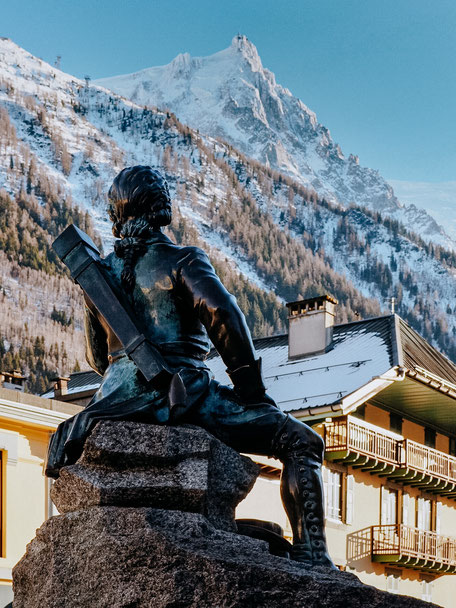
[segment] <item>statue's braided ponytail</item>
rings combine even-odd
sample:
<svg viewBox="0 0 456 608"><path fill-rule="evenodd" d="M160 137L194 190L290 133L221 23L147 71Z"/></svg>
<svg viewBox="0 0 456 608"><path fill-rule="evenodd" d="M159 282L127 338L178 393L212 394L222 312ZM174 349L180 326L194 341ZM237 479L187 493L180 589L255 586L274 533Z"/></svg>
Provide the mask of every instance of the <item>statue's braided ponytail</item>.
<svg viewBox="0 0 456 608"><path fill-rule="evenodd" d="M147 166L127 167L117 175L108 193L109 202L108 209L109 216L113 223L113 234L121 239L115 242L114 248L116 255L124 260L121 278L124 289L131 294L136 282L135 267L138 260L147 250L146 241L154 230L158 230L171 222L171 201L167 182L161 173Z"/></svg>
<svg viewBox="0 0 456 608"><path fill-rule="evenodd" d="M125 290L130 293L133 291L136 282L135 267L138 260L147 251L146 240L151 235L152 230L147 221L142 218L136 218L128 221L123 225L120 235L122 238L114 243L114 250L117 256L124 260L123 269L121 275L122 284Z"/></svg>

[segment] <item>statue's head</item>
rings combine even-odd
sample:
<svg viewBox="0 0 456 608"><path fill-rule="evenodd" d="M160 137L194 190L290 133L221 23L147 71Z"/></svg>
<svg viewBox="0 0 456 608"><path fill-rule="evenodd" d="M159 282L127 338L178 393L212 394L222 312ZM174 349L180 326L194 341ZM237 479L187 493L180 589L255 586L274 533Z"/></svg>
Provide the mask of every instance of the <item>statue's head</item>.
<svg viewBox="0 0 456 608"><path fill-rule="evenodd" d="M108 193L109 204L108 209L109 216L113 223L112 229L114 236L118 237L122 236L122 227L130 220L144 220L150 227L157 229L171 223L171 201L167 182L162 174L148 166L139 165L123 169L116 177Z"/></svg>

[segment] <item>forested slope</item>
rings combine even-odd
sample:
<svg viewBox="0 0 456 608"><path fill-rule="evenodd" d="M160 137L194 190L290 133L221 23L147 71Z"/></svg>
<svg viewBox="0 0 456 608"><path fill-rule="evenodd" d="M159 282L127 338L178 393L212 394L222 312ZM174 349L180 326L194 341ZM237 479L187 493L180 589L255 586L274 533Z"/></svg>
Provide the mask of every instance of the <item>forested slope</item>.
<svg viewBox="0 0 456 608"><path fill-rule="evenodd" d="M55 372L66 374L84 364L81 301L79 290L70 280L49 245L70 220L102 239L106 253L113 246L106 214L106 193L115 174L125 165L150 164L165 172L171 188L175 217L169 232L178 243L204 246L229 289L235 293L256 337L286 331L285 301L331 292L339 301L337 322L377 315L388 309L388 298L396 296L399 313L429 340L453 358L456 353L454 253L426 243L402 224L357 205L346 208L322 198L298 182L248 158L223 141L204 136L179 122L172 113L136 105L100 88L90 86L34 58L8 41L0 41L0 295L0 368L20 367L29 374L29 390L39 391Z"/></svg>

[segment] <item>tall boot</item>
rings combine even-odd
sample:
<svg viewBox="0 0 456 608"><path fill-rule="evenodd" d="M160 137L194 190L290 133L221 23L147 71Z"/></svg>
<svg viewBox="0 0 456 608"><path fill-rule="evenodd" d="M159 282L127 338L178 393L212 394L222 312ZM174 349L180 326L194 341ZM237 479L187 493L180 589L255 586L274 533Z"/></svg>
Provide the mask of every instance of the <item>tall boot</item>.
<svg viewBox="0 0 456 608"><path fill-rule="evenodd" d="M293 545L291 557L297 561L309 566L324 566L336 569L328 553L325 529L323 487L321 477L321 464L313 458L300 456L293 458L288 462L284 463L284 468L282 476L281 489L282 500L293 531Z"/></svg>
<svg viewBox="0 0 456 608"><path fill-rule="evenodd" d="M321 467L323 459L323 442L320 436L309 427L293 418L289 417L275 438L274 449L275 454L284 464L281 481L281 491L282 501L293 531L293 546L291 558L307 566L323 566L337 570L328 553L325 532L324 503L323 486L321 476Z"/></svg>

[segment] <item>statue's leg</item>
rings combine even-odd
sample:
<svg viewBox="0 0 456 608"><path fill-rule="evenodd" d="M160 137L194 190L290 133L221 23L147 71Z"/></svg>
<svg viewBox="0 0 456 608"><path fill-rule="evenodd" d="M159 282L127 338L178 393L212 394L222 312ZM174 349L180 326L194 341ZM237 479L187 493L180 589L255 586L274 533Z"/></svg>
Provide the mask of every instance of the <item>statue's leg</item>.
<svg viewBox="0 0 456 608"><path fill-rule="evenodd" d="M328 554L324 526L323 488L321 478L321 467L323 459L323 439L307 425L285 414L271 404L243 405L231 389L212 381L207 397L193 410L185 421L202 426L227 444L241 452L261 454L279 458L284 464L281 483L282 500L293 530L293 549L292 558L307 565L319 565L335 568Z"/></svg>
<svg viewBox="0 0 456 608"><path fill-rule="evenodd" d="M306 425L291 417L287 417L286 421L275 438L274 445L274 455L284 463L281 481L281 497L293 531L293 539L292 558L307 565L319 565L335 568L328 552L325 532L324 499L321 471L324 447L323 441L319 435Z"/></svg>

